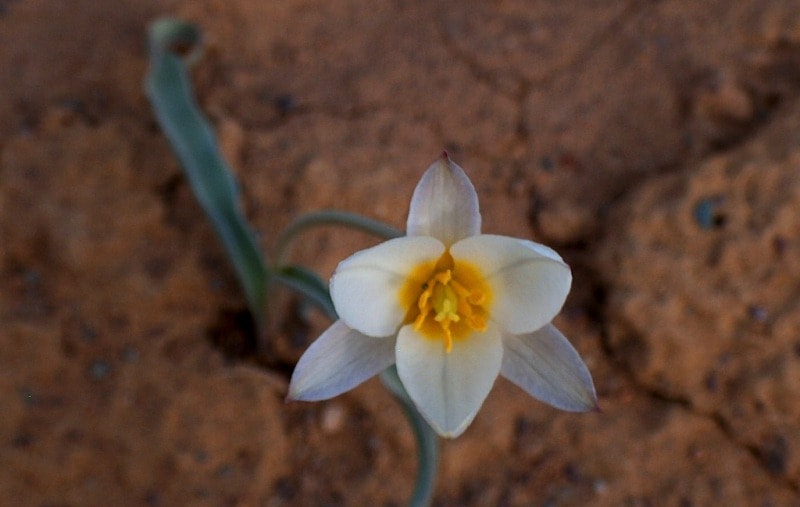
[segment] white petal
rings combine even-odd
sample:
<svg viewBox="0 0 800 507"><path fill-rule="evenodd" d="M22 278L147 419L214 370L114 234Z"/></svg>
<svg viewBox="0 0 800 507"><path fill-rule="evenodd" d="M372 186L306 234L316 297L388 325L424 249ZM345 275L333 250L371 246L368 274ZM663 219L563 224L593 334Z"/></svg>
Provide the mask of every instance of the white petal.
<svg viewBox="0 0 800 507"><path fill-rule="evenodd" d="M412 236L428 236L437 238L448 246L461 239L480 233L481 220L477 195L471 182L462 169L449 159L446 152L430 166L422 177L413 194L407 224L407 235Z"/></svg>
<svg viewBox="0 0 800 507"><path fill-rule="evenodd" d="M359 252L340 263L332 277L330 285L332 299L339 317L350 327L370 336L389 336L395 334L407 312L407 308L402 307L400 297L401 288L414 268L425 261L436 260L441 256L445 248L437 239L426 237L403 237L387 241L376 246Z"/></svg>
<svg viewBox="0 0 800 507"><path fill-rule="evenodd" d="M288 398L305 401L315 401L327 399L336 396L353 388L392 365L395 357L395 341L394 337L384 338L377 338L366 336L348 327L340 320L329 327L306 351L300 359L294 370L290 384Z"/></svg>
<svg viewBox="0 0 800 507"><path fill-rule="evenodd" d="M460 435L472 421L492 387L500 369L502 358L502 345L499 330L492 326L486 331L455 342L450 353L445 352L445 342L424 337L418 334L410 324L399 330L396 355L398 373L403 384L419 411L437 433L450 438Z"/></svg>
<svg viewBox="0 0 800 507"><path fill-rule="evenodd" d="M548 257L559 262L564 262L562 257L553 249L545 245L528 240L515 238L524 245L533 250L537 253L544 256Z"/></svg>
<svg viewBox="0 0 800 507"><path fill-rule="evenodd" d="M525 242L514 238L491 235L479 235L462 240L452 246L450 251L455 259L468 261L477 267L484 275L493 292L490 313L491 319L500 324L504 331L514 334L533 332L551 321L558 313L566 300L572 281L571 271L566 264L533 248Z"/></svg>
<svg viewBox="0 0 800 507"><path fill-rule="evenodd" d="M507 335L503 337L504 351L501 374L534 397L554 407L569 411L588 411L597 407L597 400L591 376L586 366L575 349L555 326L548 324L536 332L517 336Z"/></svg>

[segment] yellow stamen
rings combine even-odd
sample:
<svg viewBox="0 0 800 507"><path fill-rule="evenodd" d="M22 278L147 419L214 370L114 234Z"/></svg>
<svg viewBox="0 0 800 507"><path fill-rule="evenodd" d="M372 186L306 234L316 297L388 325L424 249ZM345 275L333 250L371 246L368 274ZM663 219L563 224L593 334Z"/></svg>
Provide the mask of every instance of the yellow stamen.
<svg viewBox="0 0 800 507"><path fill-rule="evenodd" d="M451 352L454 342L468 337L475 332L484 332L487 327L488 311L491 300L491 291L481 272L471 264L461 261L455 261L447 251L437 262L424 263L415 268L400 293L401 302L407 310L405 323L413 323L414 329L427 338L442 340L447 353Z"/></svg>

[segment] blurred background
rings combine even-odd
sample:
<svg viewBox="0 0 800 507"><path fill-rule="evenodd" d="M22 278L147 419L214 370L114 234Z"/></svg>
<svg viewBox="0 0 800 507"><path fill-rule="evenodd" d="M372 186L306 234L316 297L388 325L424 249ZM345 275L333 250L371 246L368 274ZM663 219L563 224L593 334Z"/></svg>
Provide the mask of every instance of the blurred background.
<svg viewBox="0 0 800 507"><path fill-rule="evenodd" d="M444 148L466 171L478 189L486 232L534 239L558 250L573 268L574 288L557 322L592 370L603 413L572 414L550 409L500 378L472 426L459 439L443 443L435 505L600 506L800 505L800 23L800 1L538 1L170 0L88 1L0 0L0 504L44 506L145 505L404 505L411 490L417 463L413 437L399 407L376 379L328 403L283 403L289 376L300 354L328 323L289 295L275 301L282 316L259 356L255 333L230 265L155 121L142 87L147 68L146 27L161 15L178 16L198 24L206 38L205 54L192 73L199 102L217 130L223 150L242 184L244 208L267 252L289 220L307 211L334 208L358 212L402 228L416 180ZM305 235L293 258L328 277L340 259L376 241L362 234L326 229Z"/></svg>

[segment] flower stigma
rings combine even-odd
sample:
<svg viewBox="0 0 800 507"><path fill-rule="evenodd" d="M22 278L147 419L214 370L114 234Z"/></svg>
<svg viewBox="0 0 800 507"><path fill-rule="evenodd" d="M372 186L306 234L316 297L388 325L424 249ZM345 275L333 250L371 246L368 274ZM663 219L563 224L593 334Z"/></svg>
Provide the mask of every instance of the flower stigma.
<svg viewBox="0 0 800 507"><path fill-rule="evenodd" d="M415 330L428 339L443 340L447 354L451 352L454 340L466 338L476 331L481 333L487 329L488 311L491 300L491 290L480 270L467 262L457 261L446 251L438 261L421 263L413 270L400 292L401 303L407 310L405 324L413 324Z"/></svg>

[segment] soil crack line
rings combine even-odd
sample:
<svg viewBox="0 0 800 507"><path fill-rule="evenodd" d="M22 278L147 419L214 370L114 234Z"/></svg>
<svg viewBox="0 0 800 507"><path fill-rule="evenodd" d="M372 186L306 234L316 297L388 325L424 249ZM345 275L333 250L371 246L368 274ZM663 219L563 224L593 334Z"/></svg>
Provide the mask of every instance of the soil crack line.
<svg viewBox="0 0 800 507"><path fill-rule="evenodd" d="M796 493L800 493L800 485L796 484L784 473L777 473L768 465L764 450L749 442L740 439L722 414L715 411L704 411L697 408L690 398L665 392L640 380L627 362L619 357L610 341L609 334L603 323L607 319L595 323L600 327L601 349L609 362L617 369L634 389L649 398L654 400L671 404L693 415L707 420L713 423L722 436L734 447L746 451L755 463L776 486L788 489ZM641 337L635 334L633 340L642 341Z"/></svg>

